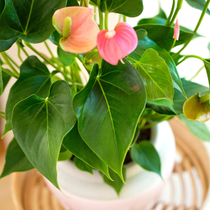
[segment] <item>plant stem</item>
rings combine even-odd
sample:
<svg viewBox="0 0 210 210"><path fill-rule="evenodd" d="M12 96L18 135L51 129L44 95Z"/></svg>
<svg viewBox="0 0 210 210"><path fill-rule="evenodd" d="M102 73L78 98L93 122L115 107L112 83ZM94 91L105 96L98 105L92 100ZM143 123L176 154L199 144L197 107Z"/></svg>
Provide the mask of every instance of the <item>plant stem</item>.
<svg viewBox="0 0 210 210"><path fill-rule="evenodd" d="M14 73L9 70L2 67L1 66L2 71L9 75L10 76L15 78L18 79L18 76L14 74Z"/></svg>
<svg viewBox="0 0 210 210"><path fill-rule="evenodd" d="M126 22L126 17L127 16L123 15L123 22Z"/></svg>
<svg viewBox="0 0 210 210"><path fill-rule="evenodd" d="M80 0L80 6L84 6L84 0Z"/></svg>
<svg viewBox="0 0 210 210"><path fill-rule="evenodd" d="M56 69L59 68L55 66L54 63L53 63L39 52L29 43L27 42L25 42L26 46L27 46L33 51L40 57L45 61Z"/></svg>
<svg viewBox="0 0 210 210"><path fill-rule="evenodd" d="M0 114L6 115L4 114L6 113L0 110Z"/></svg>
<svg viewBox="0 0 210 210"><path fill-rule="evenodd" d="M23 62L23 59L21 57L21 51L19 45L17 45L18 47L18 56L21 62Z"/></svg>
<svg viewBox="0 0 210 210"><path fill-rule="evenodd" d="M6 119L4 118L6 117L0 114L0 118Z"/></svg>
<svg viewBox="0 0 210 210"><path fill-rule="evenodd" d="M172 18L169 24L169 26L170 28L173 24L178 14L178 13L182 6L183 0L178 0L176 9Z"/></svg>
<svg viewBox="0 0 210 210"><path fill-rule="evenodd" d="M191 81L201 72L201 71L205 66L202 66L193 77L188 80Z"/></svg>
<svg viewBox="0 0 210 210"><path fill-rule="evenodd" d="M175 45L176 43L176 39L174 39L173 43L169 51L170 53L171 51Z"/></svg>
<svg viewBox="0 0 210 210"><path fill-rule="evenodd" d="M174 59L182 52L191 41L194 37L201 23L208 8L208 6L210 2L210 0L207 0L206 4L205 4L202 12L198 22L193 32L194 34L184 45L177 53L172 56Z"/></svg>
<svg viewBox="0 0 210 210"><path fill-rule="evenodd" d="M5 52L4 52L8 59L19 69L19 65Z"/></svg>
<svg viewBox="0 0 210 210"><path fill-rule="evenodd" d="M165 25L169 25L171 19L175 8L175 0L173 0L172 7L170 13L168 17Z"/></svg>
<svg viewBox="0 0 210 210"><path fill-rule="evenodd" d="M29 55L24 48L19 42L16 42L16 43L21 50L23 51L27 58L28 56L29 58Z"/></svg>
<svg viewBox="0 0 210 210"><path fill-rule="evenodd" d="M183 62L184 61L188 59L189 58L196 58L202 60L200 61L204 61L204 59L202 57L194 55L187 55L189 56L185 56L177 65L177 66Z"/></svg>
<svg viewBox="0 0 210 210"><path fill-rule="evenodd" d="M19 77L19 74L12 64L10 62L5 53L6 52L1 52L1 54L4 59L6 63L11 69L16 76Z"/></svg>
<svg viewBox="0 0 210 210"><path fill-rule="evenodd" d="M103 30L103 14L101 10L100 9L100 4L101 0L97 0L98 9L99 15L99 20L100 24L99 22L100 26L100 30Z"/></svg>

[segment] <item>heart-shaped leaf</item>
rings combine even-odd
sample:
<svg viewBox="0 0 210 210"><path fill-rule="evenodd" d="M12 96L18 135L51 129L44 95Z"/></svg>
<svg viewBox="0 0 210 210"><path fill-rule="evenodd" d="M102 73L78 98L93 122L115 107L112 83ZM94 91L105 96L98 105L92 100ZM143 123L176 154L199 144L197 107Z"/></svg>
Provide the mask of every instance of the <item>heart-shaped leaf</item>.
<svg viewBox="0 0 210 210"><path fill-rule="evenodd" d="M152 49L147 49L143 54L139 62L138 63L137 61L135 66L142 78L144 82L144 85L147 91L147 98L150 100L166 99L172 102L174 93L172 78L169 70L168 67L163 58L161 58L157 52L158 51L156 51Z"/></svg>
<svg viewBox="0 0 210 210"><path fill-rule="evenodd" d="M13 38L9 40L0 40L0 52L2 52L7 50L19 39L15 37L16 38Z"/></svg>
<svg viewBox="0 0 210 210"><path fill-rule="evenodd" d="M121 14L125 15L129 17L134 17L138 16L142 13L143 9L143 5L142 0L101 0L100 9L104 12L112 12ZM93 0L91 1L97 5L97 0Z"/></svg>
<svg viewBox="0 0 210 210"><path fill-rule="evenodd" d="M109 174L107 165L90 149L81 137L78 131L77 124L75 124L74 128L66 135L63 141L63 145L77 157L89 165L93 168L95 168L102 172L108 177L110 177Z"/></svg>
<svg viewBox="0 0 210 210"><path fill-rule="evenodd" d="M14 107L12 123L14 136L15 136L20 146L26 155L30 162L34 165L37 170L41 173L58 188L56 166L60 150L64 136L72 129L75 123L76 119L71 105L72 101L72 98L69 85L63 81L56 81L51 87L49 96L46 98L41 98L35 95L33 95L21 101Z"/></svg>
<svg viewBox="0 0 210 210"><path fill-rule="evenodd" d="M125 65L119 62L117 66L113 66L104 61L99 73L98 65L95 65L92 70L89 81L83 90L74 97L73 106L78 119L78 129L82 138L94 153L101 159L114 171L119 175L123 181L122 168L125 157L133 138L139 118L145 106L146 96L143 83L139 75L130 63L124 58Z"/></svg>
<svg viewBox="0 0 210 210"><path fill-rule="evenodd" d="M153 40L158 46L167 50L168 51L170 50L172 46L174 41L173 36L174 32L174 28L163 25L147 24L146 26L145 24L134 27L134 28L136 31L140 29L143 29L147 31L149 39ZM180 45L184 43L193 37L197 37L199 35L196 35L193 33L186 32L182 30L180 30L180 34L179 39L176 43L176 46Z"/></svg>
<svg viewBox="0 0 210 210"><path fill-rule="evenodd" d="M141 59L140 58L147 49L151 48L155 50L159 53L159 56L163 58L168 66L170 72L173 80L173 86L178 90L185 96L186 96L183 88L181 80L174 61L167 51L165 49L161 48L150 39L148 38L147 33L144 29L139 29L136 31L138 38L138 45L134 52L129 55L130 56L134 59L137 60Z"/></svg>
<svg viewBox="0 0 210 210"><path fill-rule="evenodd" d="M154 172L161 176L161 163L159 155L154 146L148 141L143 141L138 144L135 144L131 149L131 156L133 160L143 168L146 170Z"/></svg>
<svg viewBox="0 0 210 210"><path fill-rule="evenodd" d="M64 51L59 47L58 46L57 51L58 57L60 61L61 61L63 65L68 66L72 64L74 62L75 58L73 54L69 52Z"/></svg>
<svg viewBox="0 0 210 210"><path fill-rule="evenodd" d="M4 133L12 129L11 122L11 120L13 108L17 102L33 94L35 94L38 96L43 97L47 97L51 83L50 78L51 76L49 71L45 65L34 56L30 56L24 61L20 67L20 75L18 79L11 89L9 95L6 106L6 118L7 122L5 131Z"/></svg>
<svg viewBox="0 0 210 210"><path fill-rule="evenodd" d="M21 4L19 0L6 0L6 6L4 11L5 21L8 26L15 31L21 33L20 38L28 42L37 43L41 42L47 39L54 30L52 23L52 18L53 14L56 10L66 6L67 0L30 0L32 1L25 0L21 0Z"/></svg>
<svg viewBox="0 0 210 210"><path fill-rule="evenodd" d="M186 0L187 3L192 7L198 9L202 11L205 5L206 1L204 0ZM207 9L206 13L210 15L210 11L207 7Z"/></svg>
<svg viewBox="0 0 210 210"><path fill-rule="evenodd" d="M2 178L14 172L18 172L27 171L33 169L34 167L27 158L17 142L18 141L14 138L13 138L8 147L6 154L6 160L2 174L1 174L0 178Z"/></svg>

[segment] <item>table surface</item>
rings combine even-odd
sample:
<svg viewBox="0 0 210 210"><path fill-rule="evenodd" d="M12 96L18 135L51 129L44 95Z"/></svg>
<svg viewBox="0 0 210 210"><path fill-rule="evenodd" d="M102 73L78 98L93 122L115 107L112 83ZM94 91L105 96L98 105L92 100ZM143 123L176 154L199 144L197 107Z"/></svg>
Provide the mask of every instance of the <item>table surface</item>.
<svg viewBox="0 0 210 210"><path fill-rule="evenodd" d="M3 210L15 210L15 208L12 199L10 188L11 179L11 175L4 178L0 179L0 209ZM5 154L2 140L0 138L0 173L2 172L4 161L4 156Z"/></svg>

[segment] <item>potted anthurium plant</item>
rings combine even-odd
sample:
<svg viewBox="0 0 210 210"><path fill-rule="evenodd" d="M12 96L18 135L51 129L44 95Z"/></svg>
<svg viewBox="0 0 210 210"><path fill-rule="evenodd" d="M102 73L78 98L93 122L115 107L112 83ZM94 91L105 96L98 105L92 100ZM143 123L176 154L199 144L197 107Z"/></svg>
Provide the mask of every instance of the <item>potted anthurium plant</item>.
<svg viewBox="0 0 210 210"><path fill-rule="evenodd" d="M113 187L120 196L120 192L127 180L126 175L125 159L129 152L133 161L159 178L165 179L164 174L161 169L161 160L158 148L149 141L143 141L137 142L139 135L147 128L151 128L161 122L179 116L194 132L200 128L206 129L199 121L204 122L210 118L210 95L209 88L181 78L176 67L190 57L202 60L210 83L210 60L194 55L183 55L182 51L192 40L198 36L197 31L205 14L209 14L208 6L210 1L186 0L189 5L202 11L194 31L178 26L177 15L182 6L183 0L173 1L168 18L162 10L157 16L147 19L140 19L143 8L143 0L31 0L0 0L0 49L1 53L0 68L0 93L2 93L10 78L14 77L16 81L10 90L6 104L5 112L0 110L0 116L7 121L3 135L12 129L14 137L7 149L5 166L1 174L1 178L13 172L29 170L35 168L58 189L60 188L57 179L57 171L56 167L59 160L67 160L71 158L77 167L89 176L88 172L93 173L97 168L106 183ZM108 18L110 12L117 13L122 20L117 24L113 30L109 30ZM6 51L13 45L17 45L17 55L22 63L20 67ZM51 54L51 58L46 57L34 44L43 42ZM139 21L136 27L132 28L126 21L126 17L138 17ZM48 44L47 39L57 46L57 55L52 53ZM178 45L184 45L178 52L170 51ZM82 209L102 209L102 206L96 208L88 207L89 203ZM33 51L35 55L29 55L28 49ZM169 127L162 129L163 133L168 131ZM168 170L172 171L172 162ZM84 75L89 76L86 82ZM68 182L64 178L64 185ZM71 202L75 196L71 195ZM27 57L24 61L23 54ZM49 66L54 69L49 71Z"/></svg>

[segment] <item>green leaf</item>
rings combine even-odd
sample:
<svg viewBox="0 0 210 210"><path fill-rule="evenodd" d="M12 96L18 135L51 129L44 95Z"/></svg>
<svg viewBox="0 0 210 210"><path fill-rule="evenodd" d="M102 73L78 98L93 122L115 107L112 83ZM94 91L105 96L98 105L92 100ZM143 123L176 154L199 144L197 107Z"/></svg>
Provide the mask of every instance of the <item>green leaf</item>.
<svg viewBox="0 0 210 210"><path fill-rule="evenodd" d="M77 157L87 164L96 169L102 172L108 177L110 178L110 176L108 170L108 166L91 150L84 141L81 137L78 131L77 124L77 122L74 127L65 137L63 141L63 145Z"/></svg>
<svg viewBox="0 0 210 210"><path fill-rule="evenodd" d="M58 46L57 51L58 57L60 61L61 61L63 65L68 66L72 64L74 62L75 58L73 53L68 52L64 51L59 47Z"/></svg>
<svg viewBox="0 0 210 210"><path fill-rule="evenodd" d="M73 155L69 150L65 149L64 151L60 151L59 157L58 160L59 161L69 160L72 156ZM64 148L62 145L61 149Z"/></svg>
<svg viewBox="0 0 210 210"><path fill-rule="evenodd" d="M143 25L145 24L134 27L134 28L136 31L140 29L144 29L147 31L149 39L153 40L158 46L167 50L168 51L170 50L172 45L173 45L174 39L173 40L174 28L172 27L170 27L162 25L149 24ZM182 30L180 30L180 33L179 40L177 41L175 46L181 45L190 39L195 36L196 37L194 33L190 33Z"/></svg>
<svg viewBox="0 0 210 210"><path fill-rule="evenodd" d="M131 156L133 160L143 168L146 170L154 172L161 176L161 163L159 155L154 146L148 141L143 141L138 144L135 144L131 149Z"/></svg>
<svg viewBox="0 0 210 210"><path fill-rule="evenodd" d="M74 97L73 106L78 119L78 129L82 138L94 153L101 159L114 171L123 179L122 172L122 168L125 156L133 139L138 121L145 106L146 99L146 95L143 83L139 75L130 63L124 58L125 65L119 62L118 65L114 66L104 61L99 73L98 65L94 66L91 73L90 78L86 86Z"/></svg>
<svg viewBox="0 0 210 210"><path fill-rule="evenodd" d="M64 136L72 129L75 123L76 119L71 106L72 98L69 85L64 81L56 81L51 87L49 96L46 98L41 98L35 95L33 95L21 101L14 107L12 120L13 132L20 146L30 161L41 174L45 176L48 180L58 188L56 166L60 150Z"/></svg>
<svg viewBox="0 0 210 210"><path fill-rule="evenodd" d="M1 15L2 14L5 7L5 0L0 0L0 17Z"/></svg>
<svg viewBox="0 0 210 210"><path fill-rule="evenodd" d="M13 38L9 40L0 40L0 52L2 52L7 50L19 39L17 38Z"/></svg>
<svg viewBox="0 0 210 210"><path fill-rule="evenodd" d="M206 71L208 79L209 85L209 89L210 87L210 59L207 59L203 60Z"/></svg>
<svg viewBox="0 0 210 210"><path fill-rule="evenodd" d="M2 94L11 77L11 76L6 73L3 71L2 72L1 64L0 67L0 96Z"/></svg>
<svg viewBox="0 0 210 210"><path fill-rule="evenodd" d="M74 157L74 163L78 169L82 170L83 171L89 172L89 173L93 174L93 168L91 167L87 164L78 158L76 157Z"/></svg>
<svg viewBox="0 0 210 210"><path fill-rule="evenodd" d="M55 30L51 35L49 38L52 43L58 46L59 46L59 41L62 36Z"/></svg>
<svg viewBox="0 0 210 210"><path fill-rule="evenodd" d="M209 143L210 139L210 133L208 129L205 124L200 122L196 120L195 121L191 120L189 120L182 114L183 115L179 115L179 117L186 126L187 126L190 131L194 136L202 141L208 141Z"/></svg>
<svg viewBox="0 0 210 210"><path fill-rule="evenodd" d="M106 183L112 187L113 187L117 194L119 195L122 188L123 188L124 184L120 178L113 170L109 169L110 177L111 175L112 180L108 179L104 174L100 173L105 183ZM122 170L122 171L124 179L125 181L126 179L126 170L124 166Z"/></svg>
<svg viewBox="0 0 210 210"><path fill-rule="evenodd" d="M172 77L173 83L174 88L178 89L184 96L186 96L183 88L181 80L174 61L167 51L165 49L161 48L157 45L150 39L148 38L147 33L144 29L139 29L136 31L138 38L138 45L134 52L129 55L129 57L131 57L136 60L139 60L140 58L147 49L151 48L155 50L159 53L159 56L163 58L168 66L170 72Z"/></svg>
<svg viewBox="0 0 210 210"><path fill-rule="evenodd" d="M13 138L8 147L6 154L6 160L3 171L0 177L1 178L2 178L14 172L18 172L27 171L33 169L34 167L27 158L17 142L18 141L14 138Z"/></svg>
<svg viewBox="0 0 210 210"><path fill-rule="evenodd" d="M67 6L79 6L79 4L77 0L68 0L67 3L66 7Z"/></svg>
<svg viewBox="0 0 210 210"><path fill-rule="evenodd" d="M52 25L52 17L55 11L65 6L67 2L66 0L30 0L32 1L25 0L21 0L21 4L19 0L6 0L6 6L4 11L5 21L8 26L15 31L21 33L20 38L28 42L37 43L41 42L47 39L51 34L54 30L54 27Z"/></svg>
<svg viewBox="0 0 210 210"><path fill-rule="evenodd" d="M143 9L143 5L142 0L101 0L100 9L104 12L112 12L121 14L125 15L129 17L136 17L140 15L142 13ZM97 0L92 0L93 3L97 5ZM106 2L106 6L105 4Z"/></svg>
<svg viewBox="0 0 210 210"><path fill-rule="evenodd" d="M188 4L189 5L194 8L198 9L202 11L205 5L206 1L204 0L186 0L186 1ZM206 13L210 15L210 11L208 8L206 12Z"/></svg>
<svg viewBox="0 0 210 210"><path fill-rule="evenodd" d="M47 97L51 83L50 78L50 73L46 66L34 56L30 56L24 61L20 67L20 74L19 78L10 90L6 106L6 119L7 121L6 128L4 133L12 129L11 122L13 108L17 102L33 94L35 94L38 96L43 97Z"/></svg>
<svg viewBox="0 0 210 210"><path fill-rule="evenodd" d="M158 51L156 51L152 49L147 49L143 54L139 62L137 62L135 66L142 78L147 92L147 98L150 100L166 99L172 102L174 93L172 78L169 70L168 67L163 58L161 58L157 52Z"/></svg>

